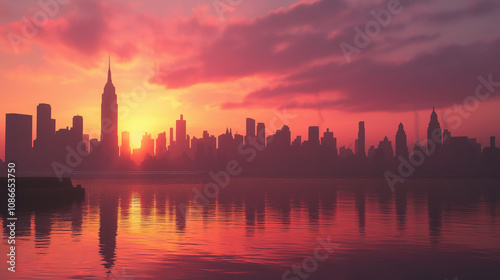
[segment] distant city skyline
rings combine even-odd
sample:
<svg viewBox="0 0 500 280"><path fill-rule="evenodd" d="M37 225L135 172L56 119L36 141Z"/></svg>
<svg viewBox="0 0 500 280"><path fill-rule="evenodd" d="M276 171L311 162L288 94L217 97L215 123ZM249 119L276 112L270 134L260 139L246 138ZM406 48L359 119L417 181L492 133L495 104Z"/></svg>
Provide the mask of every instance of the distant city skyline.
<svg viewBox="0 0 500 280"><path fill-rule="evenodd" d="M145 131L139 148L133 148L130 144L130 132L121 130L122 142L118 142L119 127L117 94L112 81L111 61L109 57L107 78L101 98L101 123L99 138L84 133L84 116L74 115L71 128L56 129L56 120L52 118L51 104L41 103L37 106L36 122L36 139L32 142L33 116L13 113L6 114L5 146L6 162L14 162L26 171L52 171L58 176L78 170L158 170L200 170L210 169L229 160L240 159L249 154L247 161L252 162L257 158L261 163L253 166L250 170L259 174L305 174L380 176L385 169L384 177L396 168L399 173L407 174L403 166L408 170L415 170L407 164L419 166L428 159L420 175L440 176L445 175L491 176L500 166L500 150L496 145L496 136L490 136L489 146L483 146L473 137L453 135L449 129L442 129L434 106L428 122L426 137L409 144L403 123L399 123L397 130L390 139L387 135L376 145L366 146L366 130L365 121L358 121L358 137L354 141L354 146L339 146L335 132L328 128L323 133L318 126L312 125L308 127L307 139L300 136L292 137L289 121L282 116L282 127L276 131L266 129L266 124L247 117L245 121L245 134L240 134L227 127L225 133L216 136L204 129L202 138L187 134L188 122L181 113L174 127L170 127L167 142L167 132L158 133L157 137Z"/></svg>
<svg viewBox="0 0 500 280"><path fill-rule="evenodd" d="M41 103L37 106L37 114L34 118L36 123L27 125L28 119L32 120L34 116L19 114L6 114L12 121L6 120L6 125L10 125L10 134L16 133L26 143L29 130L36 131L36 137L32 141L31 148L47 154L39 156L50 157L48 153L53 152L49 147L55 143L75 145L80 141L84 142L86 151L100 154L107 161L113 161L125 155L130 157L139 165L147 155L153 156L165 154L168 150L173 156L177 157L190 150L189 155L194 157L198 143L205 145L205 150L212 146L213 151L227 149L236 151L239 142L248 146L252 138L259 136L260 130L263 130L264 147L272 136L265 136L271 130L267 129L265 123L258 123L259 129L255 119L247 117L245 121L245 130L239 134L236 130L233 136L233 129L226 126L226 140L223 133L217 137L204 130L202 139L189 135L187 122L182 113L174 126L169 128L170 134L167 141L167 130L159 133L157 137L146 131L141 138L141 143L138 147L131 145L130 132L125 130L121 131L118 117L120 109L115 88L112 81L111 58L108 56L108 63L107 80L104 87L101 103L101 123L99 137L94 137L84 132L84 121L82 116L76 114L73 118L73 127L69 128L56 130L56 120L52 118L51 104ZM366 136L365 121L359 121L357 137L348 145L337 146L337 135L327 127L325 131L321 131L319 126L308 125L307 139L301 135L292 136L290 127L285 125L288 134L286 142L290 146L318 146L327 143L332 146L336 154L342 157L345 151L339 153L339 148L346 149L359 158L373 157L377 148L383 148L388 159L400 156L407 158L417 144L428 139L437 139L437 149L442 148L444 136L452 137L449 129L442 130L439 118L433 105L427 129L426 138L416 139L414 143L409 143L403 123L399 123L397 131L391 141L386 134L379 144L366 145ZM11 144L20 156L26 160L26 153ZM16 124L25 124L19 132L12 126ZM495 135L490 135L489 144L494 143ZM471 140L478 144L481 151L481 143L475 138ZM283 132L279 129L274 132L278 136ZM237 141L229 145L227 141ZM320 143L320 134L324 134ZM429 150L432 143L425 148ZM96 146L91 143L101 143ZM5 133L7 142L9 137ZM69 136L60 136L64 133ZM6 155L5 160L9 160Z"/></svg>

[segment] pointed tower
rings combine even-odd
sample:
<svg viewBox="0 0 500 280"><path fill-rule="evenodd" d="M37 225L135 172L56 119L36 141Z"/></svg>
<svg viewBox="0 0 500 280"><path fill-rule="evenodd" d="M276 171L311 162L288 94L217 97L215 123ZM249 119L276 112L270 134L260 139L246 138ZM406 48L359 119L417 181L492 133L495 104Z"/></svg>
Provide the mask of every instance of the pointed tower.
<svg viewBox="0 0 500 280"><path fill-rule="evenodd" d="M427 135L427 142L428 140L427 148L427 152L430 156L432 144L428 143L430 142L434 142L437 151L439 150L442 144L442 133L439 121L438 122L438 117L434 107L433 105L433 110L431 114L430 121L428 126Z"/></svg>
<svg viewBox="0 0 500 280"><path fill-rule="evenodd" d="M112 82L110 64L110 59L109 57L108 66L108 75L102 96L101 111L101 139L100 150L103 157L102 159L106 162L117 158L119 153L118 140L118 110L117 97L114 86Z"/></svg>
<svg viewBox="0 0 500 280"><path fill-rule="evenodd" d="M400 157L401 155L404 159L408 159L409 157L407 142L407 137L402 123L400 123L398 127L398 130L396 134L395 140L396 154L396 158Z"/></svg>

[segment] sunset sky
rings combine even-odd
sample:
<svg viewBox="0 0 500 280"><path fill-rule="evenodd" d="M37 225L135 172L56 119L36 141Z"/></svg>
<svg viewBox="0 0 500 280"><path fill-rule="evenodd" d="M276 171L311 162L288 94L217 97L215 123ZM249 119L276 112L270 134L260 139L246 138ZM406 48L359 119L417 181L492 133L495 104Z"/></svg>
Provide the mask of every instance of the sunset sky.
<svg viewBox="0 0 500 280"><path fill-rule="evenodd" d="M393 143L399 122L403 122L410 142L424 138L432 107L436 106L442 128L448 128L454 136L476 137L485 147L489 144L488 137L494 135L500 138L498 123L500 116L500 87L490 87L492 95L474 104L479 75L500 82L500 2L496 0L404 0L396 6L400 9L374 36L347 61L340 47L342 43L355 46L356 26L362 30L374 20L373 12L387 11L390 0L377 1L359 0L346 1L334 0L305 1L283 0L190 0L180 1L150 0L146 1L114 0L104 1L42 0L47 6L40 5L38 1L19 0L15 1L0 0L0 158L4 158L5 113L20 113L33 115L33 132L36 128L36 106L40 103L51 103L57 129L71 126L71 117L78 114L84 117L84 132L95 138L99 136L101 96L106 79L109 53L119 106L119 131L130 131L133 145L137 148L144 133L158 134L174 126L180 114L184 114L189 135L201 137L204 129L217 136L228 127L244 135L245 117L251 117L271 127L273 123L283 125L276 118L276 111L294 115L287 123L292 131L292 138L299 134L307 141L307 126L319 124L321 133L329 127L340 145L352 146L357 134L357 122L365 121L368 148L387 136ZM463 113L450 113L450 122L443 121L443 114L456 104ZM479 92L484 96L490 91L483 85Z"/></svg>

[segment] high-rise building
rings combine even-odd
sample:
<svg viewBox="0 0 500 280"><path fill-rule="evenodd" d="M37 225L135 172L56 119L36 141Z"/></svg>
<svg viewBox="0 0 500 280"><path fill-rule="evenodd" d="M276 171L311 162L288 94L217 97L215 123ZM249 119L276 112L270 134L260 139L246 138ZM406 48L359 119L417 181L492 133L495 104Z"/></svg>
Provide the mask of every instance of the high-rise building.
<svg viewBox="0 0 500 280"><path fill-rule="evenodd" d="M30 155L32 148L32 115L16 114L6 114L5 146L5 162L16 162L21 169L27 165L30 159Z"/></svg>
<svg viewBox="0 0 500 280"><path fill-rule="evenodd" d="M166 153L167 148L166 143L166 132L162 132L164 133L159 133L157 138L156 141L156 155L160 156Z"/></svg>
<svg viewBox="0 0 500 280"><path fill-rule="evenodd" d="M256 132L257 138L261 144L265 145L266 133L266 128L264 123L258 123L257 126L257 130Z"/></svg>
<svg viewBox="0 0 500 280"><path fill-rule="evenodd" d="M155 155L154 154L154 139L151 138L151 134L146 133L144 134L141 140L141 149L144 155L145 156L149 154L151 156Z"/></svg>
<svg viewBox="0 0 500 280"><path fill-rule="evenodd" d="M288 126L287 125L283 125L282 129L277 130L275 134L273 135L268 136L267 141L267 146L272 150L276 150L276 149L280 150L289 148L291 145L291 132Z"/></svg>
<svg viewBox="0 0 500 280"><path fill-rule="evenodd" d="M409 159L409 155L407 143L407 138L406 134L404 130L404 126L401 122L398 127L398 130L396 134L395 141L396 154L396 158L400 158L398 157L401 156L405 159Z"/></svg>
<svg viewBox="0 0 500 280"><path fill-rule="evenodd" d="M246 118L246 127L245 144L249 145L248 144L250 143L250 139L253 138L255 138L256 134L256 123L254 119L250 118Z"/></svg>
<svg viewBox="0 0 500 280"><path fill-rule="evenodd" d="M216 140L215 136L209 134L208 131L203 131L203 138L199 139L197 137L193 137L191 140L192 153L193 153L195 157L211 156L215 155L216 149Z"/></svg>
<svg viewBox="0 0 500 280"><path fill-rule="evenodd" d="M391 141L389 141L387 136L385 136L383 141L380 141L378 147L376 150L377 153L377 150L381 153L386 160L390 160L392 159L394 155L393 152L392 145Z"/></svg>
<svg viewBox="0 0 500 280"><path fill-rule="evenodd" d="M432 147L433 146L435 146L436 151L439 151L442 144L442 133L439 121L438 122L438 117L435 111L434 106L431 114L430 121L428 126L427 135L427 151L428 155L430 155Z"/></svg>
<svg viewBox="0 0 500 280"><path fill-rule="evenodd" d="M328 127L322 138L321 139L321 145L329 147L335 151L336 154L337 152L337 141L335 137L334 139L334 135L333 132L330 132L329 129Z"/></svg>
<svg viewBox="0 0 500 280"><path fill-rule="evenodd" d="M123 131L122 134L122 143L120 149L120 156L123 157L130 157L131 155L130 139L130 135L128 131Z"/></svg>
<svg viewBox="0 0 500 280"><path fill-rule="evenodd" d="M72 125L71 131L73 139L71 140L75 143L73 144L77 144L83 140L83 117L78 115L76 116L74 116L72 121L73 123L73 127Z"/></svg>
<svg viewBox="0 0 500 280"><path fill-rule="evenodd" d="M37 120L36 135L36 139L34 142L34 148L46 149L50 144L54 136L55 132L55 119L51 119L51 106L48 104L40 103L37 107Z"/></svg>
<svg viewBox="0 0 500 280"><path fill-rule="evenodd" d="M87 153L90 152L90 138L89 134L84 134L83 137L83 141L85 144L85 150Z"/></svg>
<svg viewBox="0 0 500 280"><path fill-rule="evenodd" d="M187 146L188 146L186 134L186 120L183 119L183 115L181 114L180 116L180 120L176 120L176 140L175 138L176 146L176 150L181 154L185 151L187 150Z"/></svg>
<svg viewBox="0 0 500 280"><path fill-rule="evenodd" d="M174 138L174 129L172 126L170 129L169 148L169 150L173 147L175 143Z"/></svg>
<svg viewBox="0 0 500 280"><path fill-rule="evenodd" d="M312 146L319 146L320 143L319 138L319 127L317 126L309 126L308 131L308 144Z"/></svg>
<svg viewBox="0 0 500 280"><path fill-rule="evenodd" d="M99 149L103 160L112 160L118 157L119 153L118 142L118 108L116 91L112 82L110 66L109 62L107 83L106 84L102 95L101 112L101 141Z"/></svg>
<svg viewBox="0 0 500 280"><path fill-rule="evenodd" d="M365 156L366 158L365 143L365 130L364 121L360 121L359 123L358 138L358 143L356 155L364 158Z"/></svg>

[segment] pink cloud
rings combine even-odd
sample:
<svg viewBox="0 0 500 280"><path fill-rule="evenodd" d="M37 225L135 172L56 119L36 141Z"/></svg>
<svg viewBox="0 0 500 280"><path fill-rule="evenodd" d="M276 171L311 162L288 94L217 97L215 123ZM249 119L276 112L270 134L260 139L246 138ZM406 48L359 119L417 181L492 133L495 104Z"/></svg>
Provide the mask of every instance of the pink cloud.
<svg viewBox="0 0 500 280"><path fill-rule="evenodd" d="M462 102L468 96L473 95L479 82L477 77L481 75L485 77L492 73L494 77L499 77L500 69L500 59L497 55L500 51L500 39L490 42L477 43L466 46L453 45L420 55L408 61L400 63L383 62L367 59L359 60L349 64L331 63L310 67L298 73L287 76L281 80L281 85L273 88L266 87L247 94L242 102L223 103L222 108L230 109L259 106L284 106L290 108L317 109L317 108L350 111L408 111L429 108L434 105L447 106ZM311 98L319 95L321 99L317 101Z"/></svg>

